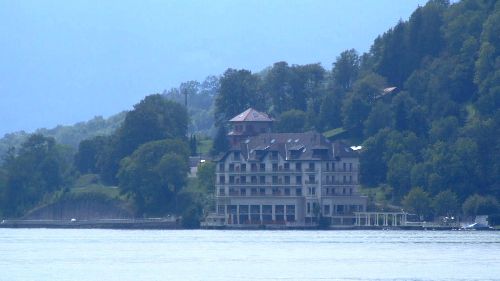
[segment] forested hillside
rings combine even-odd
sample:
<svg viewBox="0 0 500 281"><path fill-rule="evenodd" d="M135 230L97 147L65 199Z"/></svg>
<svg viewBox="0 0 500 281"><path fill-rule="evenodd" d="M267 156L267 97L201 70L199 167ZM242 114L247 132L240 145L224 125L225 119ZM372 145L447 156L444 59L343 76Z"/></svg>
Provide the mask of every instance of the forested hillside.
<svg viewBox="0 0 500 281"><path fill-rule="evenodd" d="M115 130L104 136L90 135L78 144L78 152L74 156L50 138L37 135L31 137L18 149L9 151L0 172L0 204L4 215L18 216L58 192L72 187L81 175L92 174L101 185L119 185L121 194L133 202L138 215L161 215L167 213L180 213L196 217L205 203L213 183L213 166L208 164L201 169L201 179L189 186L186 175L189 152L188 137L192 134L215 135L212 153L217 153L226 149L227 120L250 107L266 112L276 119L275 130L283 132L319 131L331 136L340 133L351 145L361 145L361 183L366 189L376 191L386 203L404 206L408 210L424 216L432 209L435 215L456 214L462 204L464 214L499 213L500 176L500 1L465 0L452 4L447 1L431 1L415 10L408 21L401 21L374 40L369 52L362 54L353 49L342 52L326 70L321 64L291 65L286 62L278 62L258 73L243 69L228 69L219 77L211 76L202 83L191 81L158 95L147 96L118 122ZM62 136L55 136L58 142L75 145L76 137L64 142ZM188 111L183 105L187 96Z"/></svg>
<svg viewBox="0 0 500 281"><path fill-rule="evenodd" d="M369 187L382 187L391 202L398 204L413 187L421 187L419 195L429 198L445 191L455 210L457 205L473 194L487 195L500 198L500 2L467 0L450 5L447 1L432 1L414 11L409 20L400 22L393 28L376 38L369 52L361 55L354 50L347 50L338 56L331 69L324 69L320 64L300 65L289 65L285 62L277 62L263 74L254 74L246 70L228 69L220 79L220 90L216 100L215 115L219 130L214 146L216 151L224 149L223 133L226 120L250 106L270 113L278 120L276 128L282 131L315 129L322 132L336 128L347 131L351 144L362 144L361 165L362 184ZM492 198L474 197L490 202ZM407 198L403 203L412 201Z"/></svg>
<svg viewBox="0 0 500 281"><path fill-rule="evenodd" d="M105 119L100 116L95 117L87 122L80 122L70 126L64 126L60 125L51 129L42 128L35 131L35 134L41 134L45 136L54 138L58 143L77 149L80 141L99 135L110 135L120 126L124 119L126 112L122 112ZM22 143L26 141L29 138L30 134L23 131L5 134L0 140L0 164L10 148L20 148Z"/></svg>

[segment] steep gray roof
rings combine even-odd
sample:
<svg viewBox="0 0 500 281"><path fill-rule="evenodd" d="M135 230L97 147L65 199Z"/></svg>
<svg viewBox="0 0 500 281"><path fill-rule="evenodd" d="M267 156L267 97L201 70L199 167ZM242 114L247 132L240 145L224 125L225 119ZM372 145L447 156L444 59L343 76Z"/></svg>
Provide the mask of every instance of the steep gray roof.
<svg viewBox="0 0 500 281"><path fill-rule="evenodd" d="M310 131L305 133L266 133L247 138L246 140L235 146L225 153L220 155L215 160L220 162L231 151L240 151L243 158L249 161L260 161L269 153L274 151L280 154L282 158L289 160L297 160L301 161L314 160L333 160L339 157L355 158L359 155L349 147L343 143L339 142L332 143L319 133Z"/></svg>

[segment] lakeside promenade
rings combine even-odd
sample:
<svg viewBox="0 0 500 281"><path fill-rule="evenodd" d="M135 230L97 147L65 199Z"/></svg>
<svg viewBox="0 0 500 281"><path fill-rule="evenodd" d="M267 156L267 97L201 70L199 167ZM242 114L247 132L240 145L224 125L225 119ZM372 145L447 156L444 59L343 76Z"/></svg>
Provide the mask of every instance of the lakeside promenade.
<svg viewBox="0 0 500 281"><path fill-rule="evenodd" d="M0 223L0 228L43 228L84 229L94 229L92 228L101 229L180 229L181 227L178 220L175 218L149 218L145 219L105 219L83 220L75 220L77 219L67 220L3 220Z"/></svg>

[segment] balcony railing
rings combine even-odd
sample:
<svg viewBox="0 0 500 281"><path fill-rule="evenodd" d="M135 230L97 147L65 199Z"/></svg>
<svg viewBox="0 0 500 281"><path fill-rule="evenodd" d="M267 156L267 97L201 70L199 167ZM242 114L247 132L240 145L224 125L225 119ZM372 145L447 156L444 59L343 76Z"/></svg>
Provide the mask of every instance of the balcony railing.
<svg viewBox="0 0 500 281"><path fill-rule="evenodd" d="M305 184L318 184L318 181L316 180L310 181L312 180L307 180L306 179Z"/></svg>
<svg viewBox="0 0 500 281"><path fill-rule="evenodd" d="M323 172L340 172L344 173L355 172L359 172L359 169L355 168L349 169L338 168L334 169L328 168L330 169L324 169Z"/></svg>
<svg viewBox="0 0 500 281"><path fill-rule="evenodd" d="M242 193L238 191L233 191L235 192L229 192L228 194L224 193L220 193L216 196L219 197L225 197L229 196L242 197L292 197L303 196L300 194L296 194L295 192L285 193L281 191L279 192L266 193L254 192L248 192Z"/></svg>
<svg viewBox="0 0 500 281"><path fill-rule="evenodd" d="M359 183L356 181L345 181L347 182L339 181L323 181L322 184L323 185L342 186L342 185L347 186L352 185L356 185Z"/></svg>

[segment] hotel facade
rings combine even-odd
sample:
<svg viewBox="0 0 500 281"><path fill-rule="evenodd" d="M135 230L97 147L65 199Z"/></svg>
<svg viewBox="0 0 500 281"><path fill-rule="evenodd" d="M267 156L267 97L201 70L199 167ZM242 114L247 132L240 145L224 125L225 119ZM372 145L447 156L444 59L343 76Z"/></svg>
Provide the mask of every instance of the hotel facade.
<svg viewBox="0 0 500 281"><path fill-rule="evenodd" d="M356 225L355 212L366 212L367 198L358 193L359 171L359 159L357 153L341 142L331 142L318 132L294 133L272 133L273 120L265 114L250 108L229 121L232 127L228 137L231 145L229 150L215 158L216 168L216 215L222 224L228 226L269 225L300 226L316 226L321 221L333 225Z"/></svg>

